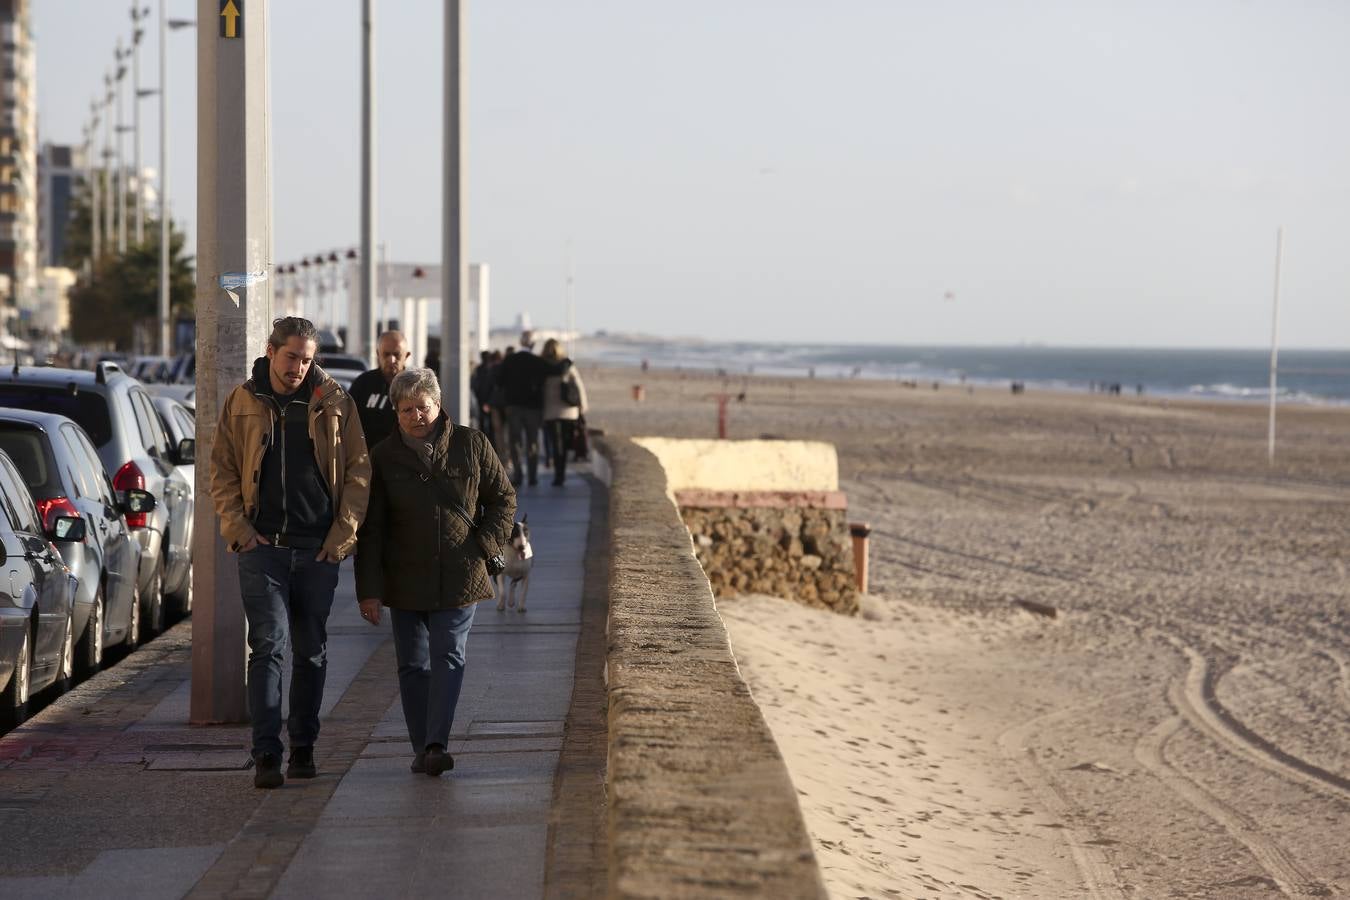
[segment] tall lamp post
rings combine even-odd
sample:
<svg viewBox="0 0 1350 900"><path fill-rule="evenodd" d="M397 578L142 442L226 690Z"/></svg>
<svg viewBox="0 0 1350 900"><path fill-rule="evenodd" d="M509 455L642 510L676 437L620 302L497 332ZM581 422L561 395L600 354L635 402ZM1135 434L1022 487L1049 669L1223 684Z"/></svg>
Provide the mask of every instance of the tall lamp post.
<svg viewBox="0 0 1350 900"><path fill-rule="evenodd" d="M195 20L171 19L166 18L165 0L159 0L159 105L160 179L159 202L160 249L159 284L159 343L161 355L172 355L173 345L170 300L170 269L171 227L169 209L169 141L167 90L167 34L170 29L175 30L195 26Z"/></svg>
<svg viewBox="0 0 1350 900"><path fill-rule="evenodd" d="M118 189L117 204L118 236L117 240L118 254L125 255L127 248L127 205L126 201L127 187L122 135L128 128L124 124L123 85L126 69L122 62L128 54L119 37L115 52L116 70L114 79L116 83L116 171Z"/></svg>
<svg viewBox="0 0 1350 900"><path fill-rule="evenodd" d="M100 122L97 101L90 101L91 120L86 130L86 163L88 171L90 222L90 275L101 254L100 199L99 177L100 173L96 160L97 130Z"/></svg>
<svg viewBox="0 0 1350 900"><path fill-rule="evenodd" d="M133 25L131 50L133 85L133 135L134 181L136 188L136 203L135 240L138 247L144 243L144 217L145 219L142 154L142 136L140 112L140 100L155 93L155 90L142 90L140 85L139 46L145 30L141 27L141 20L149 16L150 8L133 5L130 12Z"/></svg>
<svg viewBox="0 0 1350 900"><path fill-rule="evenodd" d="M113 166L115 155L113 148L113 126L115 93L113 87L114 77L111 70L104 77L105 86L104 111L103 115L104 125L104 147L102 155L104 166L103 178L104 210L103 235L110 248L113 244L115 220L114 216L115 200L113 182Z"/></svg>

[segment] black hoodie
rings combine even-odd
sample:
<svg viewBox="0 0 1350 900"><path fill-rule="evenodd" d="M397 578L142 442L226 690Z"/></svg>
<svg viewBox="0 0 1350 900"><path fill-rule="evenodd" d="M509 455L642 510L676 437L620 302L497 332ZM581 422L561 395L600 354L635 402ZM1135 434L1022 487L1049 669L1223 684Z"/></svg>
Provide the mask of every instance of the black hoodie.
<svg viewBox="0 0 1350 900"><path fill-rule="evenodd" d="M260 477L257 515L253 524L260 533L269 538L276 534L317 540L319 546L333 523L332 501L309 434L310 403L321 374L317 366L311 366L308 375L297 391L291 394L278 394L271 385L268 358L262 357L255 361L252 373L253 392L272 407L273 419L268 446L264 456Z"/></svg>

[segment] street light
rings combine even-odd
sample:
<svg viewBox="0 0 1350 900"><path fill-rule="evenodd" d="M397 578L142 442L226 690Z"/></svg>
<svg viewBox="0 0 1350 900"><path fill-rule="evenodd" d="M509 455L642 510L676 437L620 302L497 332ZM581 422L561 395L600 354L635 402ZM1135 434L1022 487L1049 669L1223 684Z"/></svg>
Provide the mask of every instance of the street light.
<svg viewBox="0 0 1350 900"><path fill-rule="evenodd" d="M144 243L144 198L142 156L142 134L140 124L140 99L153 94L153 90L142 90L140 86L139 47L145 30L140 26L141 20L149 16L149 7L133 6L130 11L133 26L131 51L133 83L134 178L136 187L136 222L135 239L138 247Z"/></svg>
<svg viewBox="0 0 1350 900"><path fill-rule="evenodd" d="M97 129L100 122L98 100L90 100L90 121L86 129L86 162L88 170L90 226L90 273L100 257L102 250L102 235L100 225L100 201L99 170L95 160L96 152Z"/></svg>
<svg viewBox="0 0 1350 900"><path fill-rule="evenodd" d="M115 96L112 69L104 75L105 91L103 119L104 123L104 147L102 156L104 165L103 183L104 203L104 225L103 229L104 239L110 248L113 244L115 220L114 216L115 200L112 178L114 153L113 148L113 106Z"/></svg>
<svg viewBox="0 0 1350 900"><path fill-rule="evenodd" d="M160 175L159 207L160 233L159 312L160 336L160 351L162 355L171 355L172 343L170 297L170 253L171 231L168 207L169 195L169 146L168 139L167 68L166 37L168 31L195 26L195 20L166 19L165 0L159 0L159 63Z"/></svg>
<svg viewBox="0 0 1350 900"><path fill-rule="evenodd" d="M120 37L115 48L116 70L115 74L117 111L116 129L116 157L118 192L117 203L118 235L118 254L125 255L127 248L127 209L126 198L127 188L122 135L128 128L124 123L123 94L122 84L127 71L122 61L132 52L124 48Z"/></svg>

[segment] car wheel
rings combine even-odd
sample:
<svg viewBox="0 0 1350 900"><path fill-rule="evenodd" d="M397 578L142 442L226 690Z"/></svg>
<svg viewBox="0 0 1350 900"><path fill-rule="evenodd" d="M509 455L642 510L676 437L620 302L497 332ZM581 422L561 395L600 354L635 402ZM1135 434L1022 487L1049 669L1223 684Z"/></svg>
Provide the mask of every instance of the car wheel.
<svg viewBox="0 0 1350 900"><path fill-rule="evenodd" d="M75 673L75 651L73 609L67 616L64 639L62 645L58 676L56 684L58 692L66 692L73 686Z"/></svg>
<svg viewBox="0 0 1350 900"><path fill-rule="evenodd" d="M31 629L25 628L23 641L9 683L0 697L0 727L8 729L21 724L26 717L29 695L31 671Z"/></svg>
<svg viewBox="0 0 1350 900"><path fill-rule="evenodd" d="M131 615L124 643L124 650L129 653L139 646L141 638L140 624L141 620L141 603L139 585L133 589L133 601L131 605Z"/></svg>
<svg viewBox="0 0 1350 900"><path fill-rule="evenodd" d="M80 640L75 654L82 672L86 676L91 675L100 669L103 661L104 643L105 597L104 587L101 583L96 592L86 629Z"/></svg>
<svg viewBox="0 0 1350 900"><path fill-rule="evenodd" d="M162 564L157 567L155 575L150 588L149 595L146 599L145 618L146 631L151 635L158 635L164 629L165 598L163 587L163 568Z"/></svg>

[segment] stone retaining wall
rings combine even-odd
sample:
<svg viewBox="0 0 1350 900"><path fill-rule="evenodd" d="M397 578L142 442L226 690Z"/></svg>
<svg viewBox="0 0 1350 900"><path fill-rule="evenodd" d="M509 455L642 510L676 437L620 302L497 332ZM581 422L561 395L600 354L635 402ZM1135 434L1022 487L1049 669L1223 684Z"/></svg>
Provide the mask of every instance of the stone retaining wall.
<svg viewBox="0 0 1350 900"><path fill-rule="evenodd" d="M783 503L760 505L713 505L714 498L693 496L688 492L676 492L682 518L693 538L696 556L708 576L714 596L721 598L754 593L793 599L804 604L853 615L859 610L852 548L844 510L793 502L790 494Z"/></svg>
<svg viewBox="0 0 1350 900"><path fill-rule="evenodd" d="M601 458L595 470L610 484L611 567L606 667L609 749L607 773L609 829L609 895L615 897L746 897L824 898L826 894L794 788L774 739L738 670L707 579L694 554L689 533L669 495L665 473L656 456L628 440L598 436L594 447Z"/></svg>

